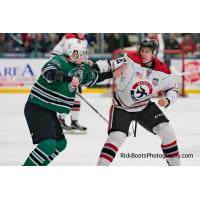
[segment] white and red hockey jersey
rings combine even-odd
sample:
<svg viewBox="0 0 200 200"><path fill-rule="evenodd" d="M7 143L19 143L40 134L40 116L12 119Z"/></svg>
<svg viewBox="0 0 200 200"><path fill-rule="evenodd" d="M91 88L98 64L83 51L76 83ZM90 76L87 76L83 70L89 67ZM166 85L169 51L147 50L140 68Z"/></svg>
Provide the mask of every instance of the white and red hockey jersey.
<svg viewBox="0 0 200 200"><path fill-rule="evenodd" d="M153 68L144 67L141 61L139 54L136 52L126 54L128 55L117 60L117 63L123 62L127 62L127 69L124 71L122 76L116 80L116 86L114 94L113 101L114 106L124 109L129 112L137 112L143 110L148 104L151 98L151 97L155 96L159 93L165 94L165 95L169 100L171 105L175 102L179 95L176 80L170 72L168 68L165 63L161 62L159 59L155 58L153 61Z"/></svg>

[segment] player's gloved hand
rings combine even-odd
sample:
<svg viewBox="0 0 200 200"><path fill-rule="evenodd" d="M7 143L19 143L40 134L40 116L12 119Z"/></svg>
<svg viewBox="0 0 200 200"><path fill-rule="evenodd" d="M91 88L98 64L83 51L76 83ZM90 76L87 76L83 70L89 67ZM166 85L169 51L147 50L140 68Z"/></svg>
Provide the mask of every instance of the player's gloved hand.
<svg viewBox="0 0 200 200"><path fill-rule="evenodd" d="M126 63L122 63L124 64L120 64L122 65L118 67L118 68L113 71L113 77L116 78L120 77L126 69L127 68L127 64Z"/></svg>
<svg viewBox="0 0 200 200"><path fill-rule="evenodd" d="M85 62L90 65L90 67L94 65L92 64L94 64L92 60L88 60Z"/></svg>
<svg viewBox="0 0 200 200"><path fill-rule="evenodd" d="M163 107L167 107L168 106L170 102L168 98L162 98L158 100L158 102L159 106Z"/></svg>
<svg viewBox="0 0 200 200"><path fill-rule="evenodd" d="M119 58L115 60L107 60L109 59L104 60L100 60L93 64L96 65L98 65L96 66L98 67L94 66L95 70L102 72L112 72L119 68L120 68L123 63L127 63L129 62L126 57L121 57L123 58ZM96 69L97 68L99 69Z"/></svg>
<svg viewBox="0 0 200 200"><path fill-rule="evenodd" d="M122 64L127 64L128 62L127 58L125 57L121 57L123 58L119 58L115 60L112 60L111 63L112 71L113 71L121 67Z"/></svg>
<svg viewBox="0 0 200 200"><path fill-rule="evenodd" d="M79 78L77 77L73 77L71 82L71 86L74 88L77 88L79 85Z"/></svg>

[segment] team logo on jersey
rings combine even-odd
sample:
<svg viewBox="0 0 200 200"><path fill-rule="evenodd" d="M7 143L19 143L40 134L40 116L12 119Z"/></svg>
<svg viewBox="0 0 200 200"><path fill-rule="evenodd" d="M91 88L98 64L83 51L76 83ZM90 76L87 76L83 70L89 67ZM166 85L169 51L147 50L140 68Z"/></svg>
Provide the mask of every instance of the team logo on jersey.
<svg viewBox="0 0 200 200"><path fill-rule="evenodd" d="M72 77L76 77L80 80L79 81L80 84L83 78L83 68L82 70L81 68L77 70L69 73L67 74ZM71 84L68 84L68 85L70 92L74 92L76 88L72 87Z"/></svg>
<svg viewBox="0 0 200 200"><path fill-rule="evenodd" d="M149 82L145 81L141 81L136 83L132 86L131 91L131 98L135 101L142 99L151 95L153 91L153 87L152 86Z"/></svg>
<svg viewBox="0 0 200 200"><path fill-rule="evenodd" d="M153 86L158 86L159 80L158 78L153 78L152 82Z"/></svg>
<svg viewBox="0 0 200 200"><path fill-rule="evenodd" d="M69 73L68 75L70 76L79 78L79 82L81 82L83 78L83 71L82 66L81 68L75 71Z"/></svg>
<svg viewBox="0 0 200 200"><path fill-rule="evenodd" d="M77 70L73 75L74 77L78 77L79 78L79 82L81 82L83 78L83 70Z"/></svg>

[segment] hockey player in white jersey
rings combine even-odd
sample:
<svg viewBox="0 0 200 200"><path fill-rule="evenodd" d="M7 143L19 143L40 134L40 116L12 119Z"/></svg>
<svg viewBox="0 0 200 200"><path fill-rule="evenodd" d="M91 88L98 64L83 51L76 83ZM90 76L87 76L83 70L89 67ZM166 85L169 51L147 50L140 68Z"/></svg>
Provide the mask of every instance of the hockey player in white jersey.
<svg viewBox="0 0 200 200"><path fill-rule="evenodd" d="M114 68L120 63L124 62L128 63L127 68L117 82L113 97L113 103L110 109L109 118L108 137L101 151L97 165L110 165L112 162L118 150L124 142L128 134L129 127L132 121L136 121L143 127L152 133L159 136L161 140L161 147L164 155L169 166L175 166L180 165L178 148L174 130L168 120L159 107L167 107L176 102L179 95L176 82L174 78L171 74L167 66L157 58L156 59L159 47L158 43L154 40L146 39L140 43L139 47L137 52L128 53L125 57L117 59L118 60L108 62L104 60L96 62L99 65ZM159 93L163 93L166 97L161 97L158 101L158 106L153 102L151 101L151 97Z"/></svg>

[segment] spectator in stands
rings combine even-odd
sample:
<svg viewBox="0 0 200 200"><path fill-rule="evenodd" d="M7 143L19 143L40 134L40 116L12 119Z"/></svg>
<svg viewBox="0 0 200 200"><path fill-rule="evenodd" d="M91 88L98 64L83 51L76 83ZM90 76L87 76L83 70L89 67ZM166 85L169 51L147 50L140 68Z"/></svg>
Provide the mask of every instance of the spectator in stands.
<svg viewBox="0 0 200 200"><path fill-rule="evenodd" d="M8 47L6 39L6 34L4 33L0 33L0 54L8 52Z"/></svg>
<svg viewBox="0 0 200 200"><path fill-rule="evenodd" d="M24 51L24 46L23 42L22 35L21 33L9 33L8 36L8 44L7 42L8 48L8 52L11 53L23 53Z"/></svg>
<svg viewBox="0 0 200 200"><path fill-rule="evenodd" d="M169 33L168 37L165 41L165 49L174 50L180 49L180 46L176 38L176 34L174 33Z"/></svg>
<svg viewBox="0 0 200 200"><path fill-rule="evenodd" d="M107 44L107 51L108 53L112 53L115 50L120 48L129 47L131 45L129 41L128 40L127 34L121 33L122 34L118 33L114 33L107 35L106 39L105 37Z"/></svg>
<svg viewBox="0 0 200 200"><path fill-rule="evenodd" d="M33 33L22 33L23 42L24 46L24 50L25 52L29 52L30 50L29 45L30 47L30 44L35 37L35 34Z"/></svg>
<svg viewBox="0 0 200 200"><path fill-rule="evenodd" d="M27 47L26 50L28 53L44 53L48 52L48 39L47 34L43 33L35 33L37 34L33 34L31 38L30 42L29 42Z"/></svg>
<svg viewBox="0 0 200 200"><path fill-rule="evenodd" d="M180 45L177 39L177 34L175 33L170 33L166 36L165 45L165 49L170 50L176 50L180 49ZM176 58L180 56L180 54L165 53L165 58L164 56L165 63L169 66L171 66L171 60L172 58Z"/></svg>
<svg viewBox="0 0 200 200"><path fill-rule="evenodd" d="M199 34L198 32L196 41L197 53L199 56L200 52L200 33Z"/></svg>
<svg viewBox="0 0 200 200"><path fill-rule="evenodd" d="M196 45L191 36L191 34L187 33L186 34L185 33L182 41L180 45L181 49L187 54L190 53L194 54L193 53L197 51L197 49Z"/></svg>
<svg viewBox="0 0 200 200"><path fill-rule="evenodd" d="M58 41L59 38L57 34L55 33L49 33L48 36L48 40L46 48L46 49L49 54L52 50L57 44L59 40Z"/></svg>
<svg viewBox="0 0 200 200"><path fill-rule="evenodd" d="M88 49L90 54L93 53L99 52L98 51L98 45L97 40L98 42L98 37L96 33L87 33L85 36L86 39L88 43Z"/></svg>

